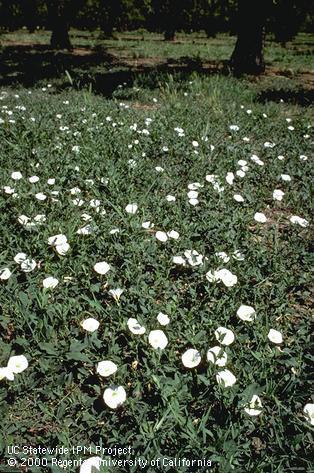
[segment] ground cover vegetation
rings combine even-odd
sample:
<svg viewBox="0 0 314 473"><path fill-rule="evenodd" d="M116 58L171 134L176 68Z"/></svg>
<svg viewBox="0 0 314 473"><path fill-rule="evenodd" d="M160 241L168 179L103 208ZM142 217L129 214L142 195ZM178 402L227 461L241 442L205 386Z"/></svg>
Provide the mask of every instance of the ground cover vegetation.
<svg viewBox="0 0 314 473"><path fill-rule="evenodd" d="M97 453L96 445L132 447L132 456L115 457L123 460L168 458L161 471L311 472L311 449L314 418L310 370L311 363L312 267L312 149L313 140L312 75L309 57L313 36L302 33L284 47L268 38L265 49L266 75L235 78L224 67L237 39L222 33L208 40L203 33L179 34L176 42L164 42L160 34L143 31L118 33L117 39L102 39L97 32L69 30L73 51L53 53L47 49L50 33L42 30L30 35L24 30L2 33L0 92L0 196L1 216L0 287L0 400L1 422L0 446L3 469L9 458L8 445L53 446L88 445L81 472L89 472L108 456ZM171 458L208 459L213 465L171 465ZM31 472L64 472L62 465L29 464ZM117 467L96 467L96 471L138 472L140 466L130 463ZM143 471L158 472L158 467L147 465Z"/></svg>

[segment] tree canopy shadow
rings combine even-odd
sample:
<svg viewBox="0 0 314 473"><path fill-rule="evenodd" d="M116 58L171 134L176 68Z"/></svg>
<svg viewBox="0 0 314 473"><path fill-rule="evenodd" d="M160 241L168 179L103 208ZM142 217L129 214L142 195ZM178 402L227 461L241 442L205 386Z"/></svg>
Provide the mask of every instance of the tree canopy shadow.
<svg viewBox="0 0 314 473"><path fill-rule="evenodd" d="M50 48L46 45L32 44L10 44L3 46L0 50L0 86L22 86L28 88L51 81L60 79L56 88L60 90L69 87L71 79L66 79L66 70L73 79L72 87L82 88L91 86L94 92L109 98L120 84L133 85L139 75L144 78L145 85L149 88L156 88L161 74L178 74L182 80L189 80L191 73L196 72L201 75L220 74L227 75L231 73L228 61L208 61L204 63L197 57L181 57L177 59L167 59L155 57L139 58L122 58L110 53L102 47L89 48L79 46L71 51L57 51ZM284 100L304 106L308 106L313 100L313 89L300 87L296 89L294 87L283 90L268 87L257 95L256 100L260 102Z"/></svg>
<svg viewBox="0 0 314 473"><path fill-rule="evenodd" d="M310 106L314 101L314 89L307 89L303 88L293 89L286 89L282 88L278 89L272 88L268 88L263 90L257 95L256 100L257 102L264 103L271 101L275 102L279 102L284 101L284 102L305 107Z"/></svg>
<svg viewBox="0 0 314 473"><path fill-rule="evenodd" d="M17 85L27 87L33 87L39 82L52 80L60 77L67 71L76 78L81 87L92 83L94 91L103 95L109 97L118 85L124 82L131 86L137 74L145 74L165 72L179 72L188 75L195 71L206 74L211 73L227 73L226 64L216 61L203 65L197 58L189 57L182 57L177 60L156 58L119 58L101 48L88 49L83 47L77 47L71 51L55 51L44 45L24 45L10 45L3 47L0 51L0 86L10 86Z"/></svg>

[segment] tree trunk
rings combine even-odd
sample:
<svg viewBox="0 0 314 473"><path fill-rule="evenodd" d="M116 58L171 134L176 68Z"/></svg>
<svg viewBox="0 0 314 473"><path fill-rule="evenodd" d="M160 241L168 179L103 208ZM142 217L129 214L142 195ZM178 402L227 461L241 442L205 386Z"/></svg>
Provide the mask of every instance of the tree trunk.
<svg viewBox="0 0 314 473"><path fill-rule="evenodd" d="M37 13L37 8L36 1L34 0L22 0L20 6L21 4L21 12L26 25L28 29L29 33L34 33L36 29Z"/></svg>
<svg viewBox="0 0 314 473"><path fill-rule="evenodd" d="M250 74L259 74L265 71L265 66L263 54L264 38L264 29L268 11L268 0L238 0L238 33L236 45L230 60L231 66L235 74L238 75L245 73Z"/></svg>
<svg viewBox="0 0 314 473"><path fill-rule="evenodd" d="M55 0L50 0L49 5L49 19L50 25L52 32L50 43L52 48L57 49L65 49L72 50L73 48L69 36L69 22L67 13L59 1Z"/></svg>
<svg viewBox="0 0 314 473"><path fill-rule="evenodd" d="M165 31L164 36L165 41L175 41L176 37L175 33L176 33L175 29L172 29L170 28Z"/></svg>
<svg viewBox="0 0 314 473"><path fill-rule="evenodd" d="M57 49L64 49L71 50L73 49L72 45L70 41L69 34L68 29L69 31L69 26L67 22L62 18L57 19L59 20L53 27L50 43L52 48Z"/></svg>

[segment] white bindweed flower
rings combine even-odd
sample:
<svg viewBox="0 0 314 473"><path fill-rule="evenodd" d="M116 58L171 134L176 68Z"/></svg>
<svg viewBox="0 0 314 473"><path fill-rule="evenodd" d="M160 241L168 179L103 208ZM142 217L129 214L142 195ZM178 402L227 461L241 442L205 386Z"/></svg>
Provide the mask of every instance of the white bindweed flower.
<svg viewBox="0 0 314 473"><path fill-rule="evenodd" d="M290 220L291 223L300 225L302 227L307 227L309 224L309 222L305 219L298 216L292 216L291 215Z"/></svg>
<svg viewBox="0 0 314 473"><path fill-rule="evenodd" d="M217 373L216 378L218 384L222 384L225 387L230 387L236 383L236 378L231 371L227 370L220 371Z"/></svg>
<svg viewBox="0 0 314 473"><path fill-rule="evenodd" d="M193 206L195 206L199 204L199 200L196 198L193 198L189 199L189 204Z"/></svg>
<svg viewBox="0 0 314 473"><path fill-rule="evenodd" d="M273 199L276 200L280 201L282 200L285 193L279 189L275 189L273 192Z"/></svg>
<svg viewBox="0 0 314 473"><path fill-rule="evenodd" d="M233 258L238 261L243 261L245 258L243 254L243 253L240 252L240 250L236 250L233 254Z"/></svg>
<svg viewBox="0 0 314 473"><path fill-rule="evenodd" d="M34 218L34 222L41 224L42 223L46 221L46 216L43 214L37 214Z"/></svg>
<svg viewBox="0 0 314 473"><path fill-rule="evenodd" d="M23 176L22 176L21 172L17 171L16 172L12 172L11 177L14 180L18 180L22 179Z"/></svg>
<svg viewBox="0 0 314 473"><path fill-rule="evenodd" d="M170 230L172 231L167 232L167 236L170 238L177 240L179 237L180 236L178 232L174 230Z"/></svg>
<svg viewBox="0 0 314 473"><path fill-rule="evenodd" d="M239 194L235 194L234 196L233 194L233 199L238 202L240 203L244 202L244 198Z"/></svg>
<svg viewBox="0 0 314 473"><path fill-rule="evenodd" d="M304 407L303 411L305 415L308 422L312 425L314 425L314 404L312 403L307 403Z"/></svg>
<svg viewBox="0 0 314 473"><path fill-rule="evenodd" d="M188 185L188 189L194 191L198 190L200 188L204 186L201 183L197 182L192 182L194 183L189 183Z"/></svg>
<svg viewBox="0 0 314 473"><path fill-rule="evenodd" d="M58 279L51 276L46 278L45 278L42 283L44 288L47 289L53 289L59 284L59 280Z"/></svg>
<svg viewBox="0 0 314 473"><path fill-rule="evenodd" d="M4 379L6 379L12 381L14 380L14 373L7 367L0 367L0 381Z"/></svg>
<svg viewBox="0 0 314 473"><path fill-rule="evenodd" d="M237 176L242 178L245 177L246 174L244 170L240 169L242 170L237 170L236 173Z"/></svg>
<svg viewBox="0 0 314 473"><path fill-rule="evenodd" d="M145 333L146 331L145 327L141 326L138 321L134 318L129 318L127 322L128 327L130 331L134 334L141 335Z"/></svg>
<svg viewBox="0 0 314 473"><path fill-rule="evenodd" d="M230 287L234 286L237 282L237 276L232 273L228 270L224 268L220 270L219 270L214 273L216 280L220 281L224 282L223 283L226 287Z"/></svg>
<svg viewBox="0 0 314 473"><path fill-rule="evenodd" d="M15 189L10 187L11 186L4 186L3 189L5 193L11 195L15 193Z"/></svg>
<svg viewBox="0 0 314 473"><path fill-rule="evenodd" d="M259 165L260 166L264 166L264 162L261 160L260 160L258 156L253 154L250 159L255 163Z"/></svg>
<svg viewBox="0 0 314 473"><path fill-rule="evenodd" d="M218 176L216 175L210 174L205 176L206 181L213 184L215 183Z"/></svg>
<svg viewBox="0 0 314 473"><path fill-rule="evenodd" d="M39 181L39 177L37 176L30 176L32 177L28 177L30 178L28 179L30 183L35 183Z"/></svg>
<svg viewBox="0 0 314 473"><path fill-rule="evenodd" d="M259 223L264 223L268 220L267 219L264 213L258 212L256 212L254 216L254 220Z"/></svg>
<svg viewBox="0 0 314 473"><path fill-rule="evenodd" d="M271 148L275 147L275 143L270 142L266 141L264 144L264 147L267 148Z"/></svg>
<svg viewBox="0 0 314 473"><path fill-rule="evenodd" d="M194 349L189 349L184 353L183 353L182 357L181 357L183 365L188 368L193 368L199 365L201 361L201 356L198 350Z"/></svg>
<svg viewBox="0 0 314 473"><path fill-rule="evenodd" d="M155 235L156 239L162 242L166 242L168 239L168 237L166 233L162 231L157 231Z"/></svg>
<svg viewBox="0 0 314 473"><path fill-rule="evenodd" d="M218 327L215 332L215 336L217 340L221 345L225 345L227 346L233 343L235 339L235 335L234 334L231 330L224 327Z"/></svg>
<svg viewBox="0 0 314 473"><path fill-rule="evenodd" d="M173 259L173 263L178 265L182 265L185 266L186 264L186 260L181 256L174 256Z"/></svg>
<svg viewBox="0 0 314 473"><path fill-rule="evenodd" d="M226 180L229 185L232 185L235 178L235 176L233 172L228 172L226 176Z"/></svg>
<svg viewBox="0 0 314 473"><path fill-rule="evenodd" d="M80 323L80 324L84 330L88 331L89 332L93 332L97 330L98 329L100 324L96 319L92 318L88 318L84 320Z"/></svg>
<svg viewBox="0 0 314 473"><path fill-rule="evenodd" d="M101 468L102 460L100 457L92 457L88 459L83 461L80 467L79 473L99 473Z"/></svg>
<svg viewBox="0 0 314 473"><path fill-rule="evenodd" d="M203 264L203 255L199 254L196 250L185 250L184 255L187 259L188 263L192 266L198 266Z"/></svg>
<svg viewBox="0 0 314 473"><path fill-rule="evenodd" d="M172 195L168 195L167 194L166 199L168 202L172 202L176 201L176 197Z"/></svg>
<svg viewBox="0 0 314 473"><path fill-rule="evenodd" d="M93 268L95 272L101 275L105 275L110 269L110 265L107 262L103 261L102 262L96 263Z"/></svg>
<svg viewBox="0 0 314 473"><path fill-rule="evenodd" d="M291 176L287 174L281 174L281 179L286 182L290 182L291 180Z"/></svg>
<svg viewBox="0 0 314 473"><path fill-rule="evenodd" d="M100 376L107 377L113 374L117 371L118 368L116 364L109 360L105 360L100 362L98 362L96 370L97 372Z"/></svg>
<svg viewBox="0 0 314 473"><path fill-rule="evenodd" d="M9 279L12 273L11 272L9 269L10 268L4 268L0 269L0 279L1 281L5 281Z"/></svg>
<svg viewBox="0 0 314 473"><path fill-rule="evenodd" d="M168 315L161 312L159 312L157 316L157 319L159 323L163 326L168 325L170 323L170 319L169 319Z"/></svg>
<svg viewBox="0 0 314 473"><path fill-rule="evenodd" d="M194 190L190 190L187 194L188 198L191 199L197 199L199 194L200 193Z"/></svg>
<svg viewBox="0 0 314 473"><path fill-rule="evenodd" d="M126 393L125 389L121 386L110 386L104 391L103 398L106 405L112 409L115 409L119 407L125 402L126 398Z"/></svg>
<svg viewBox="0 0 314 473"><path fill-rule="evenodd" d="M10 358L7 365L8 370L15 374L17 374L23 372L28 366L28 362L27 358L23 355L18 355L20 356L14 356L10 357Z"/></svg>
<svg viewBox="0 0 314 473"><path fill-rule="evenodd" d="M213 273L212 271L208 271L205 276L206 276L206 279L210 282L212 283L217 281L217 280L215 276L215 272Z"/></svg>
<svg viewBox="0 0 314 473"><path fill-rule="evenodd" d="M81 189L77 187L72 188L70 190L70 194L72 195L76 195L80 193L81 193Z"/></svg>
<svg viewBox="0 0 314 473"><path fill-rule="evenodd" d="M224 367L227 363L227 359L228 359L227 355L220 346L214 346L207 351L207 360L212 363L220 367Z"/></svg>
<svg viewBox="0 0 314 473"><path fill-rule="evenodd" d="M55 249L58 254L62 256L63 256L69 251L70 247L70 245L66 242L61 244L55 245Z"/></svg>
<svg viewBox="0 0 314 473"><path fill-rule="evenodd" d="M231 131L239 131L239 126L235 125L230 125L229 128Z"/></svg>
<svg viewBox="0 0 314 473"><path fill-rule="evenodd" d="M75 206L79 206L79 207L83 205L84 204L84 200L83 199L75 198L77 199L73 199L72 201Z"/></svg>
<svg viewBox="0 0 314 473"><path fill-rule="evenodd" d="M199 147L199 143L198 142L194 140L193 142L192 140L192 146L195 147Z"/></svg>
<svg viewBox="0 0 314 473"><path fill-rule="evenodd" d="M50 178L47 180L47 184L50 185L54 185L56 180L54 179L56 178Z"/></svg>
<svg viewBox="0 0 314 473"><path fill-rule="evenodd" d="M237 164L242 167L247 165L247 161L246 160L242 160L242 159L238 161Z"/></svg>
<svg viewBox="0 0 314 473"><path fill-rule="evenodd" d="M46 200L47 196L44 193L40 192L41 193L36 193L35 196L36 199L40 201L42 201Z"/></svg>
<svg viewBox="0 0 314 473"><path fill-rule="evenodd" d="M156 166L155 169L157 172L164 172L164 168L160 167L161 166Z"/></svg>
<svg viewBox="0 0 314 473"><path fill-rule="evenodd" d="M138 209L138 205L134 203L133 204L129 204L125 207L125 211L130 214L134 214L136 213Z"/></svg>
<svg viewBox="0 0 314 473"><path fill-rule="evenodd" d="M85 221L89 221L92 220L92 216L86 213L82 213L84 214L81 214L81 218Z"/></svg>
<svg viewBox="0 0 314 473"><path fill-rule="evenodd" d="M299 159L302 161L305 161L309 158L305 155L300 155Z"/></svg>
<svg viewBox="0 0 314 473"><path fill-rule="evenodd" d="M253 322L256 317L256 313L254 308L250 306L246 305L241 305L237 311L237 315L241 320L246 321Z"/></svg>
<svg viewBox="0 0 314 473"><path fill-rule="evenodd" d="M254 394L251 399L251 400L248 404L248 406L244 408L244 410L248 415L252 416L256 416L260 415L262 411L261 406L262 408L262 403L260 398L259 397L259 396Z"/></svg>
<svg viewBox="0 0 314 473"><path fill-rule="evenodd" d="M268 334L267 336L269 340L275 344L281 344L283 341L283 337L281 333L281 332L278 331L273 329L270 329Z"/></svg>
<svg viewBox="0 0 314 473"><path fill-rule="evenodd" d="M148 340L151 346L155 349L163 349L167 346L168 342L168 340L165 334L162 330L152 330L149 334Z"/></svg>
<svg viewBox="0 0 314 473"><path fill-rule="evenodd" d="M223 261L224 263L228 263L230 259L230 257L224 252L216 252L215 255L217 257Z"/></svg>
<svg viewBox="0 0 314 473"><path fill-rule="evenodd" d="M61 245L67 242L67 238L65 235L61 234L58 234L48 238L48 244L52 246Z"/></svg>
<svg viewBox="0 0 314 473"><path fill-rule="evenodd" d="M24 253L19 253L14 257L14 261L19 264L20 264L25 260L27 259L27 255Z"/></svg>
<svg viewBox="0 0 314 473"><path fill-rule="evenodd" d="M142 223L142 228L147 229L153 228L154 226L154 224L149 221L146 221Z"/></svg>
<svg viewBox="0 0 314 473"><path fill-rule="evenodd" d="M89 203L90 207L94 208L98 208L99 207L101 203L100 200L96 199L91 199Z"/></svg>
<svg viewBox="0 0 314 473"><path fill-rule="evenodd" d="M95 225L89 224L85 226L78 229L76 233L80 235L89 235L94 233L96 229Z"/></svg>
<svg viewBox="0 0 314 473"><path fill-rule="evenodd" d="M113 297L116 302L118 302L119 301L122 294L124 292L123 289L119 288L115 289L110 289L109 292L112 297Z"/></svg>
<svg viewBox="0 0 314 473"><path fill-rule="evenodd" d="M25 225L29 222L30 218L25 215L22 215L18 217L18 221L21 225Z"/></svg>
<svg viewBox="0 0 314 473"><path fill-rule="evenodd" d="M20 267L23 272L29 272L33 271L36 267L36 265L37 265L35 260L27 258L23 260Z"/></svg>

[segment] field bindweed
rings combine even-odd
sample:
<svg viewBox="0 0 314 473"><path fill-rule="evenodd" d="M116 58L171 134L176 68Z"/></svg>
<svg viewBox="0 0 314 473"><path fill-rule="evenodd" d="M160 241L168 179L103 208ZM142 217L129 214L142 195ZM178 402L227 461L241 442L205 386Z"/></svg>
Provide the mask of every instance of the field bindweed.
<svg viewBox="0 0 314 473"><path fill-rule="evenodd" d="M283 342L283 338L282 333L274 329L270 329L268 334L267 336L269 340L275 344L280 344Z"/></svg>
<svg viewBox="0 0 314 473"><path fill-rule="evenodd" d="M88 332L92 332L96 331L99 327L100 324L96 319L92 318L88 318L84 320L83 320L80 324L84 330L85 330Z"/></svg>
<svg viewBox="0 0 314 473"><path fill-rule="evenodd" d="M108 273L111 268L109 264L105 261L103 261L95 264L93 268L95 272L101 275L104 275Z"/></svg>
<svg viewBox="0 0 314 473"><path fill-rule="evenodd" d="M226 370L220 371L218 372L216 376L217 383L223 386L224 387L229 387L233 386L236 382L237 380L233 373L229 370L225 369Z"/></svg>
<svg viewBox="0 0 314 473"><path fill-rule="evenodd" d="M123 386L119 386L113 385L109 387L104 391L103 397L105 404L112 409L116 409L122 405L125 401L126 399L126 392Z"/></svg>
<svg viewBox="0 0 314 473"><path fill-rule="evenodd" d="M116 364L109 360L106 360L102 361L97 364L96 371L99 375L103 377L107 377L110 376L116 372L118 368Z"/></svg>
<svg viewBox="0 0 314 473"><path fill-rule="evenodd" d="M256 317L256 313L254 308L250 306L246 305L241 305L237 311L237 315L240 319L244 321L252 322L254 321Z"/></svg>
<svg viewBox="0 0 314 473"><path fill-rule="evenodd" d="M234 342L235 338L235 336L232 330L228 329L225 327L218 327L215 331L215 336L218 342L222 345L226 345L226 346L230 345Z"/></svg>
<svg viewBox="0 0 314 473"><path fill-rule="evenodd" d="M150 344L154 349L158 349L162 350L167 346L168 342L168 340L165 334L162 330L154 330L150 331L149 335L148 340Z"/></svg>
<svg viewBox="0 0 314 473"><path fill-rule="evenodd" d="M220 367L224 367L227 363L228 360L227 353L223 351L222 347L218 346L214 346L207 351L207 358L208 362L210 362Z"/></svg>
<svg viewBox="0 0 314 473"><path fill-rule="evenodd" d="M247 407L244 408L244 410L248 415L253 416L257 416L261 414L262 412L262 404L261 400L258 395L254 394L251 399L247 406Z"/></svg>
<svg viewBox="0 0 314 473"><path fill-rule="evenodd" d="M199 365L201 361L201 356L198 350L194 349L191 348L184 352L181 357L183 365L187 368L193 368Z"/></svg>

